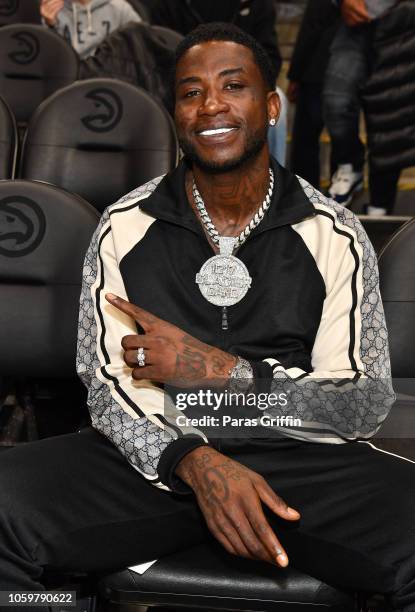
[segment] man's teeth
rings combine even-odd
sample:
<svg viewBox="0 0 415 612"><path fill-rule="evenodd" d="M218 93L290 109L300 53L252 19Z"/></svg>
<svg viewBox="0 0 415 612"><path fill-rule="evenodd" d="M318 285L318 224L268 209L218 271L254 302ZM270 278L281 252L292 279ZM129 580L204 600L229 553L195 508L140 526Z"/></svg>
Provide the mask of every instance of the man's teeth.
<svg viewBox="0 0 415 612"><path fill-rule="evenodd" d="M205 130L199 133L202 135L207 136L222 134L232 131L236 128L216 128L218 129Z"/></svg>

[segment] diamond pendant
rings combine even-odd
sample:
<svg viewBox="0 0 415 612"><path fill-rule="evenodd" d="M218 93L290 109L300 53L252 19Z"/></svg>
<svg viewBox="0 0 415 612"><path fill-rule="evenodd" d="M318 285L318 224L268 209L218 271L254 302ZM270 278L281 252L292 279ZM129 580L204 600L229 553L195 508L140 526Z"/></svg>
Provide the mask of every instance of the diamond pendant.
<svg viewBox="0 0 415 612"><path fill-rule="evenodd" d="M232 254L237 238L231 237L219 237L219 254L212 257L205 262L196 276L196 281L202 294L206 300L215 305L220 306L231 306L237 303L244 297L251 286L252 280L244 263Z"/></svg>

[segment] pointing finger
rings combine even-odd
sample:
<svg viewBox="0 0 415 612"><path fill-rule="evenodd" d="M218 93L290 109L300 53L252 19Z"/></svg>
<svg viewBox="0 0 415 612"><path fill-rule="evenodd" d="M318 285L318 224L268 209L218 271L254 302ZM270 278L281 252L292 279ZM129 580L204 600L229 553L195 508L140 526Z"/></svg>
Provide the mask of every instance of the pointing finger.
<svg viewBox="0 0 415 612"><path fill-rule="evenodd" d="M149 312L111 293L107 293L105 296L106 300L112 305L132 318L138 323L139 323L145 332L147 332L160 320Z"/></svg>

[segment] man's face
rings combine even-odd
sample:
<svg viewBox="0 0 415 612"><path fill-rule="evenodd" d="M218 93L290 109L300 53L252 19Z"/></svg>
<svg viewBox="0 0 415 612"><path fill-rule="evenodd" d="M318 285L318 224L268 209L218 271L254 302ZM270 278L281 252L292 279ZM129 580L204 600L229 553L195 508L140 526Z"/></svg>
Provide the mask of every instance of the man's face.
<svg viewBox="0 0 415 612"><path fill-rule="evenodd" d="M278 117L279 109L278 96L272 92L268 92L261 73L255 62L251 50L244 46L233 42L223 41L211 41L194 46L188 50L179 61L176 70L176 93L175 120L179 141L184 153L198 166L205 171L218 173L228 171L238 167L247 160L255 157L266 147L268 121L270 116Z"/></svg>

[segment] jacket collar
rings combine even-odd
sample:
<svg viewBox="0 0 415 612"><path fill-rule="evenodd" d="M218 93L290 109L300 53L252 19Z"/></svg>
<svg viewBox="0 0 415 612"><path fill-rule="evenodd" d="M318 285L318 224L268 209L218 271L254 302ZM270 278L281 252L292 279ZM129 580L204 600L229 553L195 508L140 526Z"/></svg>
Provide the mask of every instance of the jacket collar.
<svg viewBox="0 0 415 612"><path fill-rule="evenodd" d="M204 236L201 224L188 202L185 187L185 174L187 167L186 161L182 160L176 168L165 176L151 195L139 203L140 209L153 217L185 227ZM314 207L305 194L296 176L284 168L271 157L271 163L274 173L274 190L271 205L260 224L251 234L257 234L278 227L297 223L315 214Z"/></svg>

